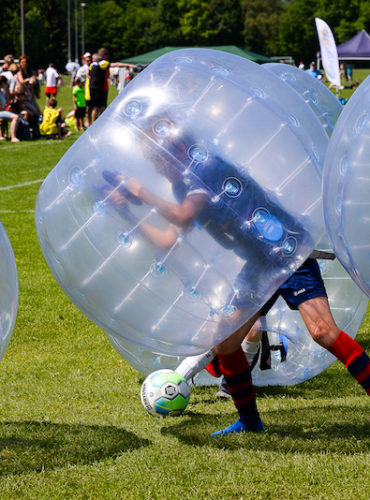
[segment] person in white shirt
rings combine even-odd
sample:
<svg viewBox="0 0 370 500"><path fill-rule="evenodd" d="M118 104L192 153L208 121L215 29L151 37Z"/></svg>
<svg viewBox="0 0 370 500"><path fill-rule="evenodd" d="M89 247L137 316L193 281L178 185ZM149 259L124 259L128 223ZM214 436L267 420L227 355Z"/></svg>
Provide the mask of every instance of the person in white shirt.
<svg viewBox="0 0 370 500"><path fill-rule="evenodd" d="M85 83L87 76L88 76L89 66L90 65L92 60L92 56L90 52L86 52L85 54L81 56L82 61L83 59L83 64L78 70L76 75L76 79L78 78L83 82Z"/></svg>
<svg viewBox="0 0 370 500"><path fill-rule="evenodd" d="M53 63L50 63L48 68L47 68L45 73L46 81L45 93L46 97L46 101L48 104L48 100L52 97L56 97L57 93L57 82L59 77L59 73L57 72Z"/></svg>

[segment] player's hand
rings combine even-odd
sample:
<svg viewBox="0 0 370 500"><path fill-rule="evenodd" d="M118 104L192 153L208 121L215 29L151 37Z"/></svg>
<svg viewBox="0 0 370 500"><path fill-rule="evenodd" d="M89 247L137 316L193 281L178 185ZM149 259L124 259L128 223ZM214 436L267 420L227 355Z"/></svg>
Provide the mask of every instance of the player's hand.
<svg viewBox="0 0 370 500"><path fill-rule="evenodd" d="M116 190L113 190L108 193L109 200L117 205L122 206L126 204L127 203L127 199L122 195L122 193Z"/></svg>
<svg viewBox="0 0 370 500"><path fill-rule="evenodd" d="M139 198L140 198L140 192L142 188L142 184L136 179L132 177L128 177L130 178L127 178L124 184L124 187L128 190L135 196Z"/></svg>

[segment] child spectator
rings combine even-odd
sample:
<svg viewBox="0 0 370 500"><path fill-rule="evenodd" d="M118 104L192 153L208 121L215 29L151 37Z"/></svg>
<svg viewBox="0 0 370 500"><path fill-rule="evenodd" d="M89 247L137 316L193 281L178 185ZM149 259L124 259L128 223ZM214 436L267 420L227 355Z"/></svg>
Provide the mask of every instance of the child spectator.
<svg viewBox="0 0 370 500"><path fill-rule="evenodd" d="M73 88L72 92L74 107L74 111L76 130L80 131L85 129L84 123L84 119L86 114L86 109L85 92L84 83L82 79L77 76L75 80L75 85Z"/></svg>
<svg viewBox="0 0 370 500"><path fill-rule="evenodd" d="M60 138L69 136L71 133L67 128L64 119L64 114L61 108L56 109L57 105L57 101L55 97L51 97L47 105L44 110L43 115L43 119L40 128L41 134L49 138Z"/></svg>
<svg viewBox="0 0 370 500"><path fill-rule="evenodd" d="M50 63L48 69L47 67L45 75L46 79L46 84L45 88L46 102L52 97L56 97L57 93L57 83L59 76L58 72L57 72L53 63Z"/></svg>

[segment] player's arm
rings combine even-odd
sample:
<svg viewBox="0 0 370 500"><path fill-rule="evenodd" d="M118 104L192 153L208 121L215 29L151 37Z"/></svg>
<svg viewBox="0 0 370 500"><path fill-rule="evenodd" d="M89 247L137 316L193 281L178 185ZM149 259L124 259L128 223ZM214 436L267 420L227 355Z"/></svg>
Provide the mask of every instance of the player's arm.
<svg viewBox="0 0 370 500"><path fill-rule="evenodd" d="M130 178L126 181L125 186L132 194L136 196L145 203L156 208L163 217L170 222L178 226L185 228L192 224L201 212L206 201L206 193L195 193L187 197L182 204L178 204L166 201L154 194L143 186L140 182L133 178Z"/></svg>
<svg viewBox="0 0 370 500"><path fill-rule="evenodd" d="M136 69L137 67L136 65L128 63L115 62L111 62L113 63L110 63L110 67L123 67Z"/></svg>

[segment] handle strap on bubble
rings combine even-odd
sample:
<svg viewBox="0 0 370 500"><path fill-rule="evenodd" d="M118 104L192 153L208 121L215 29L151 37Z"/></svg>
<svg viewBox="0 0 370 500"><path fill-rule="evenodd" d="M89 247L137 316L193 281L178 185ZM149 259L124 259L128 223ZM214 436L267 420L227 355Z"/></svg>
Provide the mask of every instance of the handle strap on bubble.
<svg viewBox="0 0 370 500"><path fill-rule="evenodd" d="M309 258L315 259L328 260L335 260L336 257L334 253L332 252L330 252L318 250L314 249L309 256Z"/></svg>

